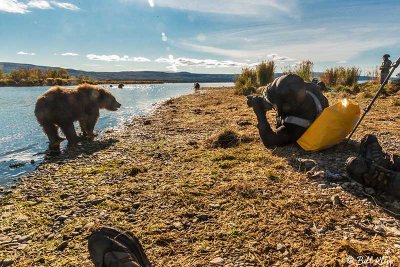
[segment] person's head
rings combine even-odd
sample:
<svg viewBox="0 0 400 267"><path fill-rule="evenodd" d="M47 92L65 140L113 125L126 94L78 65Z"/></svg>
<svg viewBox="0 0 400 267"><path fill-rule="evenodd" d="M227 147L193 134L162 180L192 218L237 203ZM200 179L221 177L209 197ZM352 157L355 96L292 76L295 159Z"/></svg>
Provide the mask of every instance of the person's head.
<svg viewBox="0 0 400 267"><path fill-rule="evenodd" d="M272 95L268 95L268 98L272 100L274 104L276 104L279 114L289 114L295 112L302 105L306 98L305 82L301 77L295 74L288 74L280 77L274 82L274 86L276 86L276 89Z"/></svg>
<svg viewBox="0 0 400 267"><path fill-rule="evenodd" d="M385 54L384 56L383 54L383 60L385 60L389 59L390 55L389 54Z"/></svg>

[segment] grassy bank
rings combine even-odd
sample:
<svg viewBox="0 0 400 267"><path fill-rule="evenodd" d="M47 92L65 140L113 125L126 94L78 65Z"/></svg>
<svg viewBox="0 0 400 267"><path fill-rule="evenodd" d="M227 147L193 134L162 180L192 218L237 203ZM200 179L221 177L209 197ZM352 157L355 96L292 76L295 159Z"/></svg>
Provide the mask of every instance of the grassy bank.
<svg viewBox="0 0 400 267"><path fill-rule="evenodd" d="M11 259L16 266L91 266L88 256L86 238L94 227L101 224L121 227L133 232L140 238L151 261L156 266L209 266L213 260L220 257L226 266L343 266L348 257L369 256L393 261L395 266L400 264L400 223L391 212L400 213L400 203L369 192L370 198L359 184L341 178L344 173L344 163L348 156L356 155L354 147L339 146L320 153L305 153L294 145L267 151L259 140L254 114L246 105L245 97L234 95L234 88L214 88L168 101L149 116L136 119L120 131L109 134L97 142L85 144L79 148L44 164L20 183L13 192L0 199L0 259ZM399 96L392 96L378 101L355 136L358 141L365 133L376 133L385 149L398 152L400 148L400 107L393 103ZM219 148L218 135L228 128L239 136L231 148ZM345 95L364 106L369 100L358 94L334 93L327 94L333 103Z"/></svg>

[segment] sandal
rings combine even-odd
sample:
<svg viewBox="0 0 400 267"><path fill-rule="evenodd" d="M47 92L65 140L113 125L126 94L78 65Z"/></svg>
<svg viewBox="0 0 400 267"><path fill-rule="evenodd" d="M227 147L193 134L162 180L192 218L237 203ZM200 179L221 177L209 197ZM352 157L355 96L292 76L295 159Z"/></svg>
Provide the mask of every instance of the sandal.
<svg viewBox="0 0 400 267"><path fill-rule="evenodd" d="M148 259L139 240L131 234L123 230L109 227L103 227L94 231L88 238L88 247L91 259L95 266L96 267L151 267L151 264Z"/></svg>

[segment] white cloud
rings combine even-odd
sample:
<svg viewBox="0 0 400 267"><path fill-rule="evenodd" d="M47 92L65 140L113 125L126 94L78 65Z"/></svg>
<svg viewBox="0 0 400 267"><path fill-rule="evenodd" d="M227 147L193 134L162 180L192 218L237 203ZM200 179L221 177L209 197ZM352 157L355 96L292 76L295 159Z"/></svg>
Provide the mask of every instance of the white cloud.
<svg viewBox="0 0 400 267"><path fill-rule="evenodd" d="M62 53L61 56L78 56L80 55L76 53L66 52L67 53Z"/></svg>
<svg viewBox="0 0 400 267"><path fill-rule="evenodd" d="M20 14L24 14L30 12L27 5L23 3L16 0L0 0L0 12L16 13Z"/></svg>
<svg viewBox="0 0 400 267"><path fill-rule="evenodd" d="M144 57L130 57L126 55L122 56L116 55L102 55L88 54L86 57L90 60L102 61L109 62L149 62L150 60Z"/></svg>
<svg viewBox="0 0 400 267"><path fill-rule="evenodd" d="M168 40L168 39L167 35L163 32L162 31L161 37L163 42L169 41Z"/></svg>
<svg viewBox="0 0 400 267"><path fill-rule="evenodd" d="M213 59L203 59L185 58L181 57L176 59L172 54L167 57L160 57L154 61L160 63L165 63L170 64L166 68L175 72L179 70L179 67L190 66L195 66L209 68L238 68L248 66L250 66L250 64L239 62L227 60L221 61Z"/></svg>
<svg viewBox="0 0 400 267"><path fill-rule="evenodd" d="M345 60L340 60L342 61L338 61L335 63L340 64L345 64L348 62Z"/></svg>
<svg viewBox="0 0 400 267"><path fill-rule="evenodd" d="M42 0L32 0L27 3L27 4L29 7L41 9L51 9L53 8L48 1Z"/></svg>
<svg viewBox="0 0 400 267"><path fill-rule="evenodd" d="M73 11L76 11L80 9L80 8L75 5L71 3L65 2L52 1L44 0L31 0L26 2L26 3L19 0L0 0L0 12L17 13L21 14L25 14L30 12L30 9L52 9L55 7L66 9Z"/></svg>
<svg viewBox="0 0 400 267"><path fill-rule="evenodd" d="M57 7L70 10L72 11L76 11L80 9L79 7L71 3L63 2L51 1L51 4Z"/></svg>
<svg viewBox="0 0 400 267"><path fill-rule="evenodd" d="M262 0L264 1L256 0L217 0L219 1L211 0L156 0L156 6L161 7L205 13L212 13L232 15L249 16L259 15L268 16L276 15L276 13L283 13L291 16L295 11L299 12L297 5L298 0ZM155 6L155 0L141 0L148 2L151 8ZM123 0L123 2L134 2L138 0Z"/></svg>
<svg viewBox="0 0 400 267"><path fill-rule="evenodd" d="M33 56L37 54L30 52L29 52L20 51L16 53L19 55L26 55Z"/></svg>

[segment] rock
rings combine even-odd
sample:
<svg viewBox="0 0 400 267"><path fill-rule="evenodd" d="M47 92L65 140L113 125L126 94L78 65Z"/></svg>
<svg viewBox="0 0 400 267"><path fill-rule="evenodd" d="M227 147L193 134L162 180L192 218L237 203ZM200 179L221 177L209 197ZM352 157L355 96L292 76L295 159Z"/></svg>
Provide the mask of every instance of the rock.
<svg viewBox="0 0 400 267"><path fill-rule="evenodd" d="M332 172L328 170L326 170L325 173L325 178L329 181L342 181L346 178L341 175L342 174Z"/></svg>
<svg viewBox="0 0 400 267"><path fill-rule="evenodd" d="M209 219L209 215L205 214L202 214L197 217L198 221L207 221Z"/></svg>
<svg viewBox="0 0 400 267"><path fill-rule="evenodd" d="M103 198L99 198L101 199L95 199L88 202L93 205L97 205L105 201L105 199Z"/></svg>
<svg viewBox="0 0 400 267"><path fill-rule="evenodd" d="M67 218L68 220L68 216L66 215L61 215L57 217L56 220L57 221L64 222Z"/></svg>
<svg viewBox="0 0 400 267"><path fill-rule="evenodd" d="M31 165L35 164L35 160L32 159L30 162L30 164L33 164Z"/></svg>
<svg viewBox="0 0 400 267"><path fill-rule="evenodd" d="M179 229L183 228L183 224L180 222L175 222L172 224L175 229Z"/></svg>
<svg viewBox="0 0 400 267"><path fill-rule="evenodd" d="M218 203L212 203L208 205L212 208L219 208L220 206L220 204Z"/></svg>
<svg viewBox="0 0 400 267"><path fill-rule="evenodd" d="M215 265L223 265L224 261L225 260L221 257L217 257L210 261L210 264Z"/></svg>
<svg viewBox="0 0 400 267"><path fill-rule="evenodd" d="M25 163L19 162L21 163L10 164L9 167L11 169L15 169L25 166L26 163Z"/></svg>
<svg viewBox="0 0 400 267"><path fill-rule="evenodd" d="M341 200L339 196L340 195L333 195L331 198L332 203L334 207L335 207L342 204Z"/></svg>
<svg viewBox="0 0 400 267"><path fill-rule="evenodd" d="M319 171L317 172L313 171L309 171L306 173L309 178L312 179L317 179L324 178L325 176L325 172L323 171Z"/></svg>
<svg viewBox="0 0 400 267"><path fill-rule="evenodd" d="M318 188L322 190L325 189L329 188L328 187L328 185L326 184L318 184Z"/></svg>
<svg viewBox="0 0 400 267"><path fill-rule="evenodd" d="M5 267L11 266L14 262L12 259L5 259L2 261L0 261L0 266Z"/></svg>
<svg viewBox="0 0 400 267"><path fill-rule="evenodd" d="M28 219L28 217L24 215L20 215L16 217L16 220L19 221L27 221Z"/></svg>
<svg viewBox="0 0 400 267"><path fill-rule="evenodd" d="M90 222L86 224L83 228L85 230L89 230L94 227L95 223L94 222Z"/></svg>
<svg viewBox="0 0 400 267"><path fill-rule="evenodd" d="M20 244L17 246L17 250L23 250L27 248L28 246L28 244Z"/></svg>
<svg viewBox="0 0 400 267"><path fill-rule="evenodd" d="M26 241L30 240L31 237L27 235L26 236L22 236L17 239L17 242L21 243L28 242Z"/></svg>
<svg viewBox="0 0 400 267"><path fill-rule="evenodd" d="M4 189L1 185L0 187L0 192L3 192L4 190Z"/></svg>
<svg viewBox="0 0 400 267"><path fill-rule="evenodd" d="M58 245L56 249L56 250L61 251L65 250L66 249L68 245L68 241L64 241Z"/></svg>
<svg viewBox="0 0 400 267"><path fill-rule="evenodd" d="M151 123L151 121L149 120L144 120L143 123L143 125L150 125Z"/></svg>
<svg viewBox="0 0 400 267"><path fill-rule="evenodd" d="M365 187L365 192L370 195L375 195L375 190L373 188L369 187L367 187L366 189Z"/></svg>
<svg viewBox="0 0 400 267"><path fill-rule="evenodd" d="M132 204L132 208L137 209L141 206L141 202L136 202Z"/></svg>
<svg viewBox="0 0 400 267"><path fill-rule="evenodd" d="M304 171L309 171L315 167L317 166L317 162L314 160L310 159L306 159L298 158L297 161L299 164L300 165L299 168Z"/></svg>
<svg viewBox="0 0 400 267"><path fill-rule="evenodd" d="M280 243L278 243L276 249L278 250L276 251L281 251L281 252L285 250L286 250L286 249L285 245L284 245Z"/></svg>

